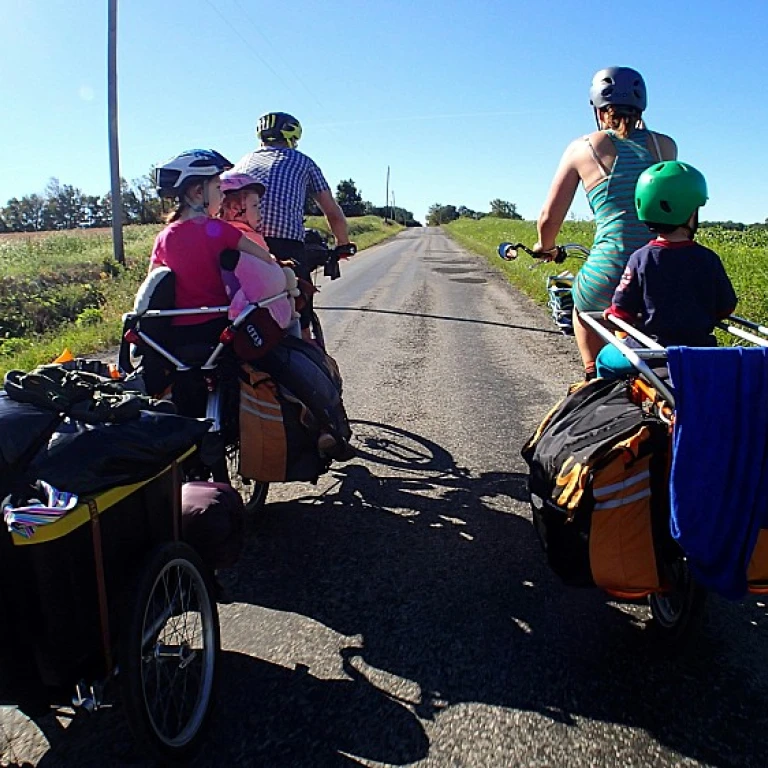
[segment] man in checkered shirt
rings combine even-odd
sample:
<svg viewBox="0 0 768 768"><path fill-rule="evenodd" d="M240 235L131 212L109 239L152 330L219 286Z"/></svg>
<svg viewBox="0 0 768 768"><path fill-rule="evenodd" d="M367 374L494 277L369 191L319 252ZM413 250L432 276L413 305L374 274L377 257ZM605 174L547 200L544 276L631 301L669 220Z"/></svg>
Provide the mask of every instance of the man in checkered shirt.
<svg viewBox="0 0 768 768"><path fill-rule="evenodd" d="M248 174L265 186L265 193L261 200L261 230L272 253L280 259L296 261L298 275L307 280L311 279L305 256L303 218L307 194L311 195L325 215L337 245L345 245L350 242L346 217L332 194L329 186L321 171L312 159L295 148L302 134L301 125L297 119L286 113L275 112L263 115L257 123L257 135L261 142L260 148L244 156L235 166L234 171ZM302 334L308 339L312 307L307 305L301 316Z"/></svg>

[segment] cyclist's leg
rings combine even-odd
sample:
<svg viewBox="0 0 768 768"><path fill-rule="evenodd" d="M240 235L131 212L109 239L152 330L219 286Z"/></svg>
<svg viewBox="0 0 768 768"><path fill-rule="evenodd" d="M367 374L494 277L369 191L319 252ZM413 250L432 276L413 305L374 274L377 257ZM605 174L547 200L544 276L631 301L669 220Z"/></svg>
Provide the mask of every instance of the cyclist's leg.
<svg viewBox="0 0 768 768"><path fill-rule="evenodd" d="M303 242L284 238L267 237L266 240L271 253L281 260L291 260L295 262L296 266L294 270L299 278L312 282L311 271L308 266ZM300 324L302 336L306 341L311 338L310 328L313 309L313 299L310 295L300 313Z"/></svg>
<svg viewBox="0 0 768 768"><path fill-rule="evenodd" d="M573 327L574 335L584 367L586 377L591 379L595 374L596 357L605 344L595 332L580 319L579 312L588 311L602 311L610 306L615 288L621 276L621 272L616 273L614 266L603 262L597 267L591 265L589 259L575 276L572 289L572 296L574 305L573 318Z"/></svg>

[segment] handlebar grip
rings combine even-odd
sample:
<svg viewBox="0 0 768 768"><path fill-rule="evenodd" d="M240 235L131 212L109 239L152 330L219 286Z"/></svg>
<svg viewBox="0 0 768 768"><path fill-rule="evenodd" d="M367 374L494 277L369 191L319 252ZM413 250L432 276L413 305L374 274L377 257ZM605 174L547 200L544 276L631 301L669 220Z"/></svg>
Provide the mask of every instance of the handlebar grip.
<svg viewBox="0 0 768 768"><path fill-rule="evenodd" d="M353 256L357 253L357 247L355 243L351 242L345 244L336 246L335 251L338 256L343 258Z"/></svg>

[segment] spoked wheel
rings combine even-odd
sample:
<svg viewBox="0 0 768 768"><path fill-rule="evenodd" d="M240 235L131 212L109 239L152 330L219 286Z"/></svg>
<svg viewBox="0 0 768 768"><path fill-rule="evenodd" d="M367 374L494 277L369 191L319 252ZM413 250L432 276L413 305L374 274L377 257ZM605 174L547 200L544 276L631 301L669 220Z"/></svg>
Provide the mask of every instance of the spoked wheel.
<svg viewBox="0 0 768 768"><path fill-rule="evenodd" d="M693 580L685 559L681 557L668 567L668 576L672 587L669 591L651 594L648 598L654 630L668 642L678 644L687 640L699 627L704 617L707 594L706 590Z"/></svg>
<svg viewBox="0 0 768 768"><path fill-rule="evenodd" d="M227 472L230 483L240 494L245 505L246 512L254 516L260 515L264 511L270 483L256 481L242 478L239 473L240 451L239 445L227 447L226 456Z"/></svg>
<svg viewBox="0 0 768 768"><path fill-rule="evenodd" d="M153 552L145 563L134 588L128 595L126 618L122 624L118 660L123 702L130 727L138 743L160 758L176 760L185 758L197 747L210 718L220 647L218 612L205 577L203 564L193 549L183 542L172 542L163 545Z"/></svg>

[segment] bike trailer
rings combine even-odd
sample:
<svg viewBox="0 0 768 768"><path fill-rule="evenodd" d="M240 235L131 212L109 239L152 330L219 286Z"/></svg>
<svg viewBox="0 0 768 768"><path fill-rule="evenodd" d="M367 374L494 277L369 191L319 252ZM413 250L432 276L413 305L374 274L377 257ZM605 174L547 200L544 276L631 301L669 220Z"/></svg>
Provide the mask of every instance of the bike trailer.
<svg viewBox="0 0 768 768"><path fill-rule="evenodd" d="M154 545L180 538L180 475L175 461L151 478L80 498L76 507L55 522L40 526L29 536L0 526L0 598L11 637L5 652L11 651L14 657L4 659L1 667L4 673L13 668L27 668L25 678L17 681L27 686L34 680L48 688L72 687L79 680L103 677L111 672L124 594L139 566Z"/></svg>
<svg viewBox="0 0 768 768"><path fill-rule="evenodd" d="M642 597L665 588L662 565L667 547L675 547L668 532L665 483L669 441L667 426L630 400L627 382L598 379L578 385L549 413L521 452L530 468L529 483L534 523L550 565L566 584L577 586L597 586L614 595L627 598Z"/></svg>
<svg viewBox="0 0 768 768"><path fill-rule="evenodd" d="M0 434L10 439L0 441L3 451L15 433L17 444L36 445L34 456L25 451L26 461L13 463L14 474L5 474L0 527L0 606L4 628L0 642L0 688L13 687L15 682L56 688L75 684L81 678L108 675L124 591L153 545L180 538L180 475L177 463L192 452L207 430L207 423L164 413L141 411L129 421L81 425L55 411L12 400L4 394L0 398ZM43 439L30 440L33 428Z"/></svg>

